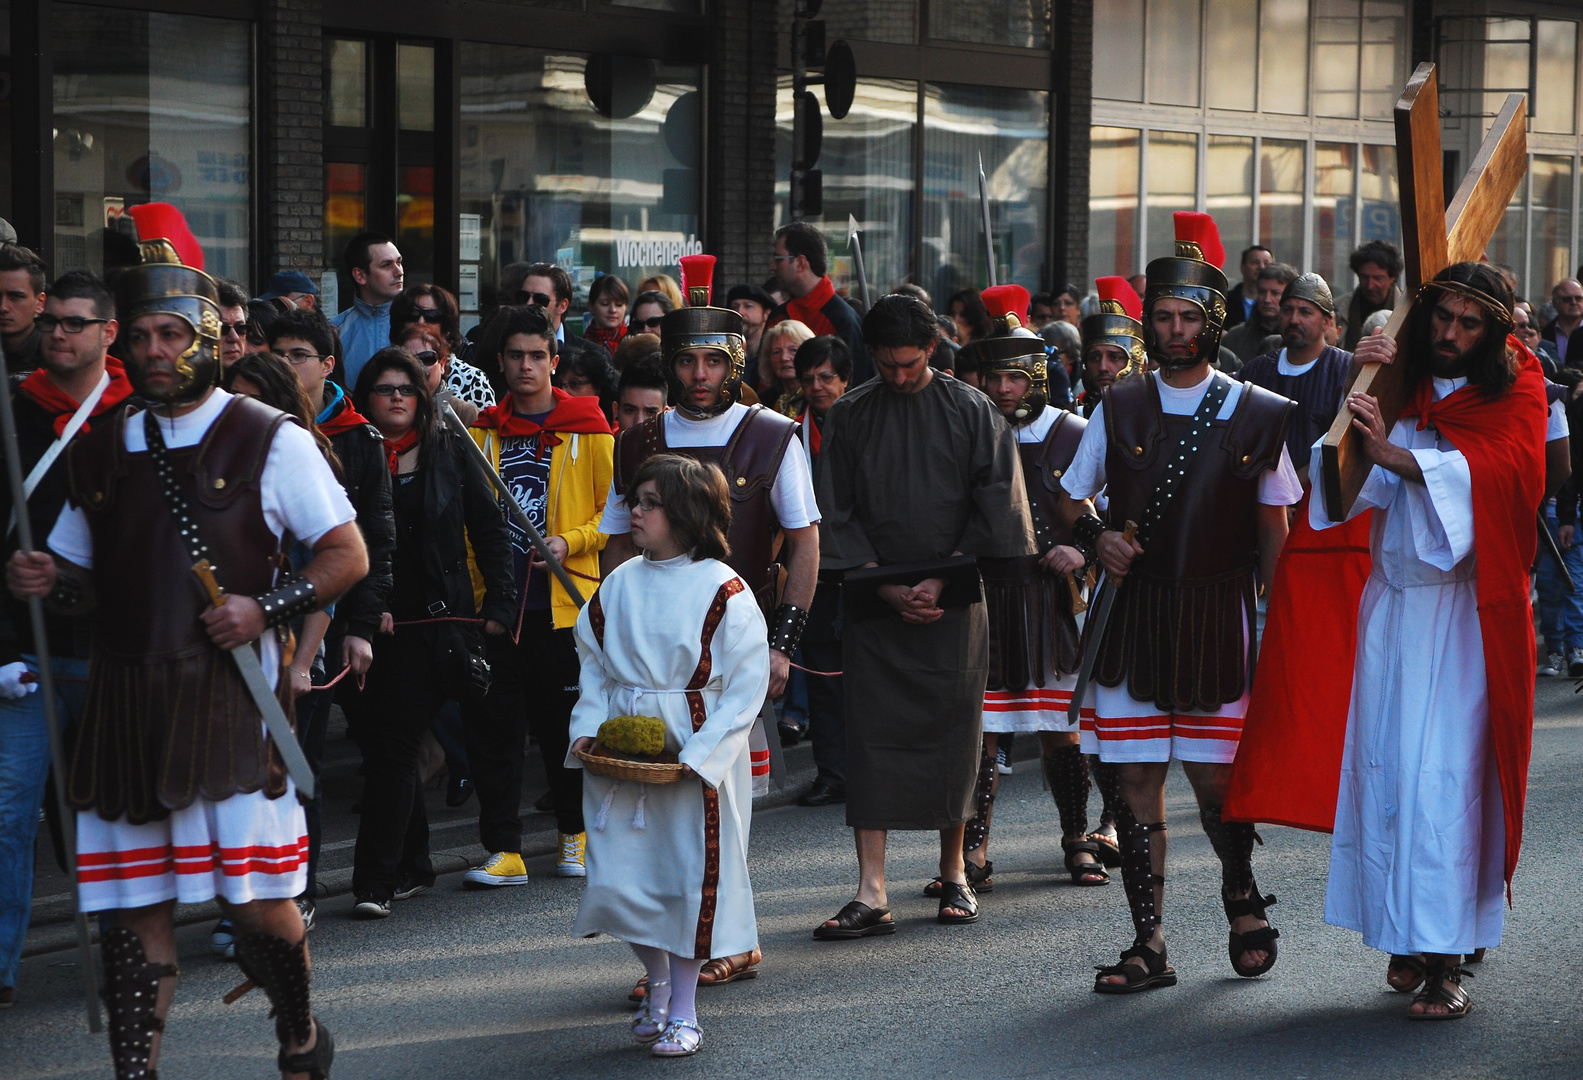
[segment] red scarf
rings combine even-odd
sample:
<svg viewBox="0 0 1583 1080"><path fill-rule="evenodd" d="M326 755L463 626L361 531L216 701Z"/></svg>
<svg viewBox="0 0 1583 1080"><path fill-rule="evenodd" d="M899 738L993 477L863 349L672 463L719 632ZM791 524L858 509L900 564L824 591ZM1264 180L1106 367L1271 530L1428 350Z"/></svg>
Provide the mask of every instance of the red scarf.
<svg viewBox="0 0 1583 1080"><path fill-rule="evenodd" d="M835 327L823 313L823 308L835 298L835 291L831 281L827 275L806 295L788 300L784 307L785 319L793 319L804 323L817 335L828 335L835 333Z"/></svg>
<svg viewBox="0 0 1583 1080"><path fill-rule="evenodd" d="M348 396L341 399L335 412L323 422L318 424L319 429L326 437L332 437L369 423L363 415L359 413Z"/></svg>
<svg viewBox="0 0 1583 1080"><path fill-rule="evenodd" d="M396 476L398 472L398 458L418 444L420 437L419 431L415 427L397 439L386 437L384 445L389 470L392 476Z"/></svg>
<svg viewBox="0 0 1583 1080"><path fill-rule="evenodd" d="M541 457L544 449L561 444L560 434L612 434L611 424L603 412L598 397L572 395L557 387L552 389L555 404L541 424L515 413L512 400L508 398L487 409L481 410L472 427L498 430L502 437L539 437Z"/></svg>
<svg viewBox="0 0 1583 1080"><path fill-rule="evenodd" d="M821 426L816 422L809 409L805 407L796 419L804 428L807 438L807 444L811 458L816 459L821 445L822 437Z"/></svg>
<svg viewBox="0 0 1583 1080"><path fill-rule="evenodd" d="M1484 652L1491 737L1501 787L1506 834L1504 876L1509 888L1519 852L1532 733L1536 647L1527 576L1538 546L1534 517L1543 493L1547 404L1541 367L1534 356L1512 336L1507 343L1522 362L1514 388L1494 401L1470 384L1435 402L1432 380L1425 378L1401 417L1419 417L1419 430L1432 424L1466 458L1471 473L1479 622ZM1355 659L1355 634L1338 631L1349 610L1355 621L1358 562L1361 536L1342 535L1325 548L1304 540L1301 524L1281 554L1264 648L1225 809L1228 816L1325 830L1332 829L1349 694L1325 691L1321 703L1300 704L1316 687L1350 687ZM1327 595L1337 608L1316 619L1309 605L1314 597ZM1298 616L1278 625L1276 609L1291 597Z"/></svg>
<svg viewBox="0 0 1583 1080"><path fill-rule="evenodd" d="M596 342L602 345L614 356L620 343L628 333L628 326L624 321L614 330L608 330L591 323L584 335L584 340Z"/></svg>
<svg viewBox="0 0 1583 1080"><path fill-rule="evenodd" d="M46 370L41 367L32 372L17 389L41 407L55 414L53 425L55 435L59 437L81 404L51 381ZM133 391L122 362L114 357L106 357L106 371L111 380L90 414L90 418L98 417L120 405ZM91 427L86 421L80 429L80 434L86 434Z"/></svg>

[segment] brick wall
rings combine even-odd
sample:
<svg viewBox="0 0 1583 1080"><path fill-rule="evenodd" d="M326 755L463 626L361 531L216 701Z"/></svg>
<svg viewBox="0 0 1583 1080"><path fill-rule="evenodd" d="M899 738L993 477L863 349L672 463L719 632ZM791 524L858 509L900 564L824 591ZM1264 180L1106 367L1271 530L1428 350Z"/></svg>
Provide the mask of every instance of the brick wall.
<svg viewBox="0 0 1583 1080"><path fill-rule="evenodd" d="M260 100L257 107L261 152L255 197L260 203L259 253L260 289L267 283L268 274L284 269L301 269L317 282L322 265L323 183L323 116L324 100L321 22L321 5L315 0L260 0Z"/></svg>
<svg viewBox="0 0 1583 1080"><path fill-rule="evenodd" d="M1092 94L1094 0L1069 0L1055 5L1052 86L1054 91L1055 135L1052 148L1051 275L1047 284L1056 289L1071 282L1087 293L1091 287L1088 264L1090 137Z"/></svg>
<svg viewBox="0 0 1583 1080"><path fill-rule="evenodd" d="M705 235L706 250L719 258L716 281L725 285L767 278L774 208L776 33L776 0L716 0L712 13L714 43L709 74L708 96Z"/></svg>

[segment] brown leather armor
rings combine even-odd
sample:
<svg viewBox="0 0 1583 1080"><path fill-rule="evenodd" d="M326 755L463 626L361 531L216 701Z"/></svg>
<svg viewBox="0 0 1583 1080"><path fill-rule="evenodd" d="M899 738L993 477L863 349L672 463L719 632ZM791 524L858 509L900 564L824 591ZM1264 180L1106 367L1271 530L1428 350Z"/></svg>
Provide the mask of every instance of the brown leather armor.
<svg viewBox="0 0 1583 1080"><path fill-rule="evenodd" d="M775 563L775 542L780 527L770 498L784 456L797 431L796 423L760 405L753 405L723 446L669 447L665 442L664 413L620 434L616 446L613 485L617 494L624 497L643 462L656 453L674 453L717 465L725 475L731 497L731 518L728 539L731 551L726 563L744 579L763 610L768 611L774 606L779 568Z"/></svg>
<svg viewBox="0 0 1583 1080"><path fill-rule="evenodd" d="M148 452L125 452L124 413L72 444L67 464L72 502L86 513L92 536L97 609L85 713L73 750L66 793L71 806L112 820L124 814L134 824L162 818L202 797L213 800L263 788L274 798L287 790L278 754L266 748L261 717L230 657L213 645L199 618L210 604L197 580ZM286 416L247 397L230 401L198 445L167 451L222 584L228 592L255 596L274 587L279 542L264 519L259 485L270 445Z"/></svg>
<svg viewBox="0 0 1583 1080"><path fill-rule="evenodd" d="M1258 557L1258 487L1261 474L1278 466L1294 403L1255 385L1246 385L1229 419L1215 420L1153 536L1141 540L1146 552L1134 561L1118 595L1097 660L1094 679L1111 688L1126 680L1129 694L1166 712L1215 709L1242 696L1250 678L1252 644L1243 627L1253 627ZM1107 431L1106 473L1110 522L1141 521L1190 417L1164 414L1154 377L1118 381L1106 393L1104 415Z"/></svg>
<svg viewBox="0 0 1583 1080"><path fill-rule="evenodd" d="M1038 565L1039 558L1052 547L1071 542L1070 532L1059 523L1060 479L1073 460L1088 421L1063 410L1042 442L1017 444L1033 522L1037 553L1010 559L979 559L979 567L983 578L990 635L988 690L1039 688L1077 670L1082 653L1067 579L1046 573Z"/></svg>

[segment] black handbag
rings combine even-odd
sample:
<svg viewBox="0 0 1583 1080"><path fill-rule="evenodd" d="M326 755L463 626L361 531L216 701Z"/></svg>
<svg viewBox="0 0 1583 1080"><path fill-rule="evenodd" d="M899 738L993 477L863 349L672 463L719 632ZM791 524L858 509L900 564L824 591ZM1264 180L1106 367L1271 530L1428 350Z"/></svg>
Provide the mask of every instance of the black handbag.
<svg viewBox="0 0 1583 1080"><path fill-rule="evenodd" d="M491 669L486 657L481 633L465 631L455 624L442 624L442 630L435 638L435 663L440 684L450 696L459 701L478 703L485 698L491 686Z"/></svg>

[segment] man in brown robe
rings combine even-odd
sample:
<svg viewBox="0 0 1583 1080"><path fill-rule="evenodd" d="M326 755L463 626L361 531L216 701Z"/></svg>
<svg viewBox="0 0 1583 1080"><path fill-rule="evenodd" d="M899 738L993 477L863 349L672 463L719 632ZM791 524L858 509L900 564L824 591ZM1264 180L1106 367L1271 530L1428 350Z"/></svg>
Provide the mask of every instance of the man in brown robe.
<svg viewBox="0 0 1583 1080"><path fill-rule="evenodd" d="M977 390L929 366L938 338L934 313L917 298L892 294L877 301L863 320L863 334L880 376L846 393L827 413L817 474L822 567L835 570L903 566L963 555L995 558L1024 557L1036 549L1015 438L994 405ZM919 580L879 586L885 612L858 618L849 581L842 653L846 690L848 824L854 828L861 880L854 900L814 931L820 939L846 939L893 932L884 880L885 834L891 829L940 830L940 922L963 923L977 920L977 900L964 878L962 830L970 815L981 739L982 705L989 661L986 611L975 581L972 603L958 604L939 576Z"/></svg>

